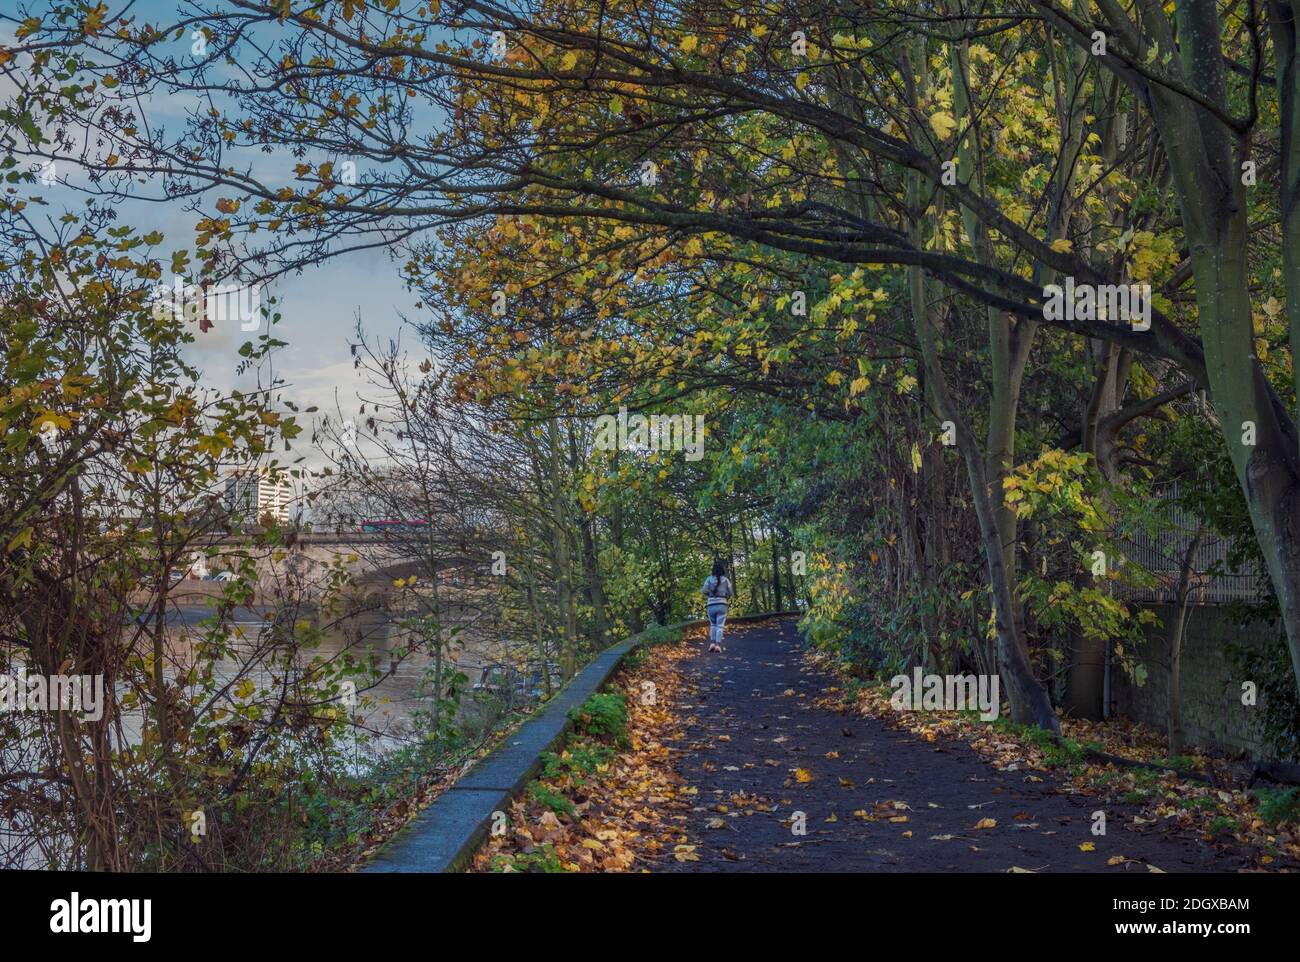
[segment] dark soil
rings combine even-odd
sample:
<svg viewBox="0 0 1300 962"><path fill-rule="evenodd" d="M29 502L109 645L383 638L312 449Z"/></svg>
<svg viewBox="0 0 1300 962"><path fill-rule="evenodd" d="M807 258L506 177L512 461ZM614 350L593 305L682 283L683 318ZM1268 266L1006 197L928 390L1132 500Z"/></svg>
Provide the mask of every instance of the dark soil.
<svg viewBox="0 0 1300 962"><path fill-rule="evenodd" d="M686 817L686 832L699 861L662 860L656 869L675 872L1005 872L1015 867L1036 872L1149 873L1148 864L1167 872L1205 871L1234 872L1250 864L1242 853L1220 851L1196 837L1171 834L1158 823L1134 827L1139 808L1073 793L1061 775L1027 770L1000 771L961 741L930 741L873 719L813 704L840 681L805 664L792 619L728 627L722 655L701 652L681 665L694 689L677 708L691 720L674 746L677 770L699 794ZM1106 812L1107 835L1092 835L1092 811ZM794 835L790 820L797 810L806 814L806 835ZM994 828L974 828L985 818L997 820ZM1106 861L1116 855L1132 860L1111 866ZM854 815L857 810L875 815L874 822ZM795 774L800 768L812 779L801 783Z"/></svg>

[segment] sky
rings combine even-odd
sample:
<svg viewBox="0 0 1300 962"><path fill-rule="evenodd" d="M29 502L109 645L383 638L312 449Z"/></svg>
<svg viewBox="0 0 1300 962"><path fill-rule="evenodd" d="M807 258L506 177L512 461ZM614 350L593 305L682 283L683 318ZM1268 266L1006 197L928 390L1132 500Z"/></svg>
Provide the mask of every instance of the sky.
<svg viewBox="0 0 1300 962"><path fill-rule="evenodd" d="M353 366L348 344L359 316L370 335L386 341L402 329L402 314L417 321L416 297L401 284L398 266L382 248L349 254L272 282L262 293L276 296L281 319L274 329L275 338L288 343L275 354L274 369L285 385L282 396L303 408L315 405L338 421L336 410L341 405L345 418L357 412L356 394L364 386ZM242 332L236 320L198 334L186 357L203 372L202 385L220 390L255 387L254 378L238 374L240 345L258 333ZM118 204L119 223L132 225L140 235L157 229L166 235L164 249L193 247L195 214L182 203L129 202ZM75 189L90 182L85 172L68 163L56 166L57 186L34 185L31 192L48 200L47 214L55 220L65 211L83 210L86 197ZM146 105L151 124L166 123L170 130L181 129L188 105L184 95L161 97ZM238 163L254 163L256 172L275 178L276 167L284 167L284 181L292 180L291 167L298 159L240 151ZM159 23L175 15L176 5L165 0L142 0L133 11L142 20ZM316 467L325 462L296 443L293 456L308 455L305 465ZM0 29L0 43L13 43L12 34ZM416 347L413 333L403 333L403 342ZM311 423L304 423L303 442L310 436ZM0 87L0 103L8 91ZM216 194L205 204L211 210ZM188 38L175 41L189 47ZM158 189L146 185L152 195Z"/></svg>

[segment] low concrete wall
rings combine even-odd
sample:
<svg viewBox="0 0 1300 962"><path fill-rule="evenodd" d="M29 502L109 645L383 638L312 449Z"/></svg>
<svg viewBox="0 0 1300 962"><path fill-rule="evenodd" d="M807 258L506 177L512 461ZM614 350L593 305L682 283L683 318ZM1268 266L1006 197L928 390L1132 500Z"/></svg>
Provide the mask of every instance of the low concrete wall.
<svg viewBox="0 0 1300 962"><path fill-rule="evenodd" d="M540 755L557 747L570 728L569 712L606 684L628 653L641 644L645 631L607 648L548 701L537 716L529 720L504 744L482 760L402 829L394 835L361 871L366 872L456 872L464 868L487 834L494 812L507 811L512 798L524 789L542 765ZM735 617L730 623L763 620L793 612ZM669 627L685 629L707 624L703 619L678 623Z"/></svg>

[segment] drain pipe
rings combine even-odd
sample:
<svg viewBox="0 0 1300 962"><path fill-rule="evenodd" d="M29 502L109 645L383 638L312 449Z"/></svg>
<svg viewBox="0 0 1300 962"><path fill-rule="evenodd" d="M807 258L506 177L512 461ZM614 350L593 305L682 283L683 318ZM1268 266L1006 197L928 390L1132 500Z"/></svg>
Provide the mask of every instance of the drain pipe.
<svg viewBox="0 0 1300 962"><path fill-rule="evenodd" d="M1103 686L1103 696L1102 717L1107 720L1110 716L1111 706L1111 641L1107 638L1104 651Z"/></svg>

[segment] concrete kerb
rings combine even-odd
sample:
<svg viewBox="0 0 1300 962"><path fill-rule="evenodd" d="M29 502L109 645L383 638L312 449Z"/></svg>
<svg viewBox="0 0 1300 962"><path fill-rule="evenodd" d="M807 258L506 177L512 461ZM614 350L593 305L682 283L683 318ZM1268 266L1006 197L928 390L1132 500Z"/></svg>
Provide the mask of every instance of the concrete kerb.
<svg viewBox="0 0 1300 962"><path fill-rule="evenodd" d="M519 730L446 791L387 842L360 871L442 873L462 871L487 834L495 813L508 811L510 802L529 783L541 766L541 755L558 747L570 729L569 710L580 705L607 683L629 653L640 645L653 628L608 647L548 701L538 715L524 723ZM743 623L798 613L780 612L731 618L732 623ZM708 624L701 618L666 626L673 630L683 630Z"/></svg>

